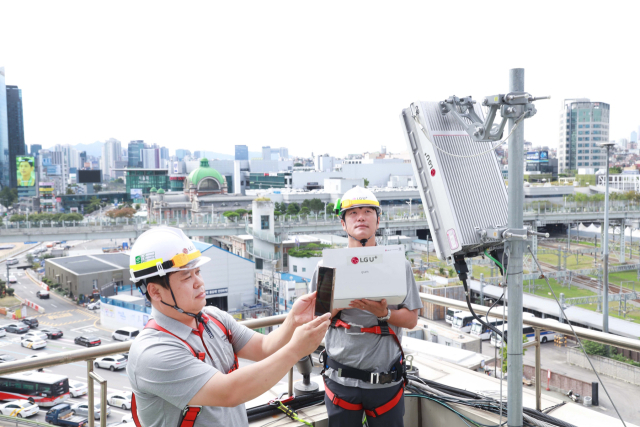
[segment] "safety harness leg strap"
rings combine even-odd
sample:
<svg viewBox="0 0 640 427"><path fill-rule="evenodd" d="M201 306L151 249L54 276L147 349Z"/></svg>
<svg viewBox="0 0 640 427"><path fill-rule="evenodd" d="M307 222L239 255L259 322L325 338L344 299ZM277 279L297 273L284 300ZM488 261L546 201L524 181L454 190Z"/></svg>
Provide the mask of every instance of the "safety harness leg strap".
<svg viewBox="0 0 640 427"><path fill-rule="evenodd" d="M403 397L404 391L404 384L393 398L386 403L376 408L369 410L370 409L365 409L361 403L354 403L348 402L340 398L330 390L325 381L325 393L327 397L334 405L347 410L359 411L364 409L366 415L373 418L378 417L386 413L395 407Z"/></svg>

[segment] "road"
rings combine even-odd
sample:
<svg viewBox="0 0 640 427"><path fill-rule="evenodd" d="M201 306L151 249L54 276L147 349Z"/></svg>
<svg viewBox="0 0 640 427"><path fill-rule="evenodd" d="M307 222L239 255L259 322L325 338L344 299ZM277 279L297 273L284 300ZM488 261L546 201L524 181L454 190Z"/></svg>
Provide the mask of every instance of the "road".
<svg viewBox="0 0 640 427"><path fill-rule="evenodd" d="M35 295L41 288L22 270L10 269L11 274L16 276L18 283L13 285L17 295L33 302L45 308L45 314L39 314L28 308L29 315L39 319L40 327L49 326L61 329L64 334L62 338L48 341L46 348L37 350L25 348L20 345L21 339L19 335L8 333L6 337L0 338L0 354L5 354L21 359L32 355L45 353L52 354L85 348L74 344L74 338L83 335L98 336L104 344L112 343L111 331L101 327L99 323L99 313L81 307L70 301L59 296L52 292L50 299L37 299ZM124 370L112 372L104 369L98 369L98 374L107 380L108 393L127 391L131 391L128 379ZM67 376L70 381L78 381L86 383L86 363L74 363L45 369L45 373L53 373ZM122 417L130 415L130 411L115 407L111 407L111 413L108 419L109 423L120 421ZM31 419L43 422L47 408L41 408L40 412ZM68 403L73 404L87 401L87 395L79 398L71 398ZM99 388L96 383L95 394L95 400L99 401ZM4 272L6 268L5 263L0 263L0 271ZM2 325L10 322L7 320L2 320Z"/></svg>

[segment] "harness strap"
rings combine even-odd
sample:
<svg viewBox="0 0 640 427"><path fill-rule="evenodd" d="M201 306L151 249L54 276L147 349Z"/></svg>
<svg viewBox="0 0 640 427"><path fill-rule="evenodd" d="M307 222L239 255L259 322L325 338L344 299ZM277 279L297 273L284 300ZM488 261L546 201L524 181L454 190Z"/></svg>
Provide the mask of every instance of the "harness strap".
<svg viewBox="0 0 640 427"><path fill-rule="evenodd" d="M325 380L325 394L334 405L347 410L359 411L364 409L366 415L373 418L381 416L395 407L399 402L403 396L404 392L404 384L392 399L380 406L371 410L365 409L361 403L356 404L348 402L340 398L329 389Z"/></svg>

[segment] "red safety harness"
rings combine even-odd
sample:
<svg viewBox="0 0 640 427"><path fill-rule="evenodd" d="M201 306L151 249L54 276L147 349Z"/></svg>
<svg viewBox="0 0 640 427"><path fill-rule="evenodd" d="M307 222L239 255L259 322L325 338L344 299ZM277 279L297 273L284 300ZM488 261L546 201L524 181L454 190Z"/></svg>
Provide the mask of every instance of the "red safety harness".
<svg viewBox="0 0 640 427"><path fill-rule="evenodd" d="M169 334L177 338L184 343L193 355L195 357L204 362L207 353L212 360L213 360L207 349L202 336L205 326L202 322L198 322L198 330L191 331L200 337L206 352L196 352L187 342L176 335L157 324L154 319L150 319L144 329L152 329ZM183 411L182 416L182 420L179 422L178 427L193 427L197 417L202 410L202 406L186 406ZM206 314L203 314L204 323L211 321L217 325L227 337L229 344L233 341L231 333L224 325L224 324L215 318ZM142 427L138 417L135 394L132 394L132 405L131 410L134 423L136 427ZM239 368L237 356L234 351L234 362L228 374Z"/></svg>
<svg viewBox="0 0 640 427"><path fill-rule="evenodd" d="M325 394L333 404L347 410L351 410L358 411L365 410L366 415L374 418L383 414L395 407L403 396L404 391L404 387L407 383L406 370L404 363L404 353L399 339L395 333L389 326L387 322L378 322L377 326L367 328L349 324L341 320L341 316L342 312L338 312L332 321L331 328L344 328L354 334L367 333L383 336L389 336L393 337L401 352L401 358L398 364L394 365L395 371L392 373L373 373L353 368L338 368L340 377L347 377L360 379L375 384L382 384L392 382L393 375L397 378L400 374L403 379L403 384L399 391L391 400L380 406L371 410L365 409L361 403L356 404L345 401L339 397L329 389L325 380ZM325 350L324 355L324 360L321 360L324 369L322 373L324 377L324 370L330 367L331 363Z"/></svg>

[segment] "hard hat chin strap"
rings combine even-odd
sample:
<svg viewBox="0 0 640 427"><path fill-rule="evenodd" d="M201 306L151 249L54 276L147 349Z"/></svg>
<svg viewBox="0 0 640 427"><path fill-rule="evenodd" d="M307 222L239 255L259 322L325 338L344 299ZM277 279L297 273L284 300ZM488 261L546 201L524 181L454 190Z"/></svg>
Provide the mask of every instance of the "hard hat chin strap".
<svg viewBox="0 0 640 427"><path fill-rule="evenodd" d="M349 237L357 241L364 247L371 238L375 236L375 232L373 235L366 239L357 239L354 237L350 235L352 234L347 233Z"/></svg>

